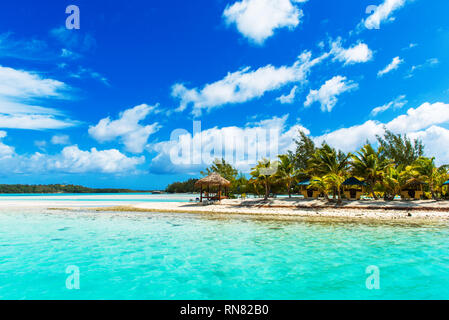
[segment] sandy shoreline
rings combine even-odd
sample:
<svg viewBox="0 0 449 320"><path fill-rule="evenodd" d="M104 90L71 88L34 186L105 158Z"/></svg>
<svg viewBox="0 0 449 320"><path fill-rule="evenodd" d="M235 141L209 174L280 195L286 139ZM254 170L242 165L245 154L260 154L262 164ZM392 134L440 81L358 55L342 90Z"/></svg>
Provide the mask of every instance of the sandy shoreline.
<svg viewBox="0 0 449 320"><path fill-rule="evenodd" d="M237 200L224 200L219 204L205 206L194 203L143 203L124 206L97 208L96 211L144 212L183 213L194 213L228 215L246 215L276 218L310 218L348 220L377 220L394 221L398 220L421 221L442 221L449 222L449 201L396 201L392 202L376 201L364 201L346 202L341 206L330 205L320 200L314 200L310 201L299 199L270 200L266 202L259 199L245 201Z"/></svg>
<svg viewBox="0 0 449 320"><path fill-rule="evenodd" d="M203 205L191 202L146 202L137 200L129 202L111 201L103 201L100 197L95 201L70 201L44 201L36 199L30 199L30 201L17 201L13 199L0 200L0 210L27 208L66 210L87 210L95 212L130 212L191 213L213 215L247 215L270 219L309 219L350 221L359 220L395 221L428 222L449 222L449 201L434 201L430 200L416 201L397 201L386 202L381 200L377 201L366 200L345 202L340 206L320 200L306 200L299 198L281 198L265 201L261 199L237 200L224 200L220 203L209 205Z"/></svg>

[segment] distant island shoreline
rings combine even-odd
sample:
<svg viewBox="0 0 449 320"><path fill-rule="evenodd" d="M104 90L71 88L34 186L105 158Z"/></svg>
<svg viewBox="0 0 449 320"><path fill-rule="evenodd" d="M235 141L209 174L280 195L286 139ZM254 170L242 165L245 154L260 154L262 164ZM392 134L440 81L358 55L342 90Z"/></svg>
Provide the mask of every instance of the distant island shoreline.
<svg viewBox="0 0 449 320"><path fill-rule="evenodd" d="M134 190L130 189L110 188L92 188L76 185L53 184L45 185L37 185L15 184L0 184L0 194L67 194L74 193L72 194L95 193L142 193L161 194L165 191L157 190Z"/></svg>

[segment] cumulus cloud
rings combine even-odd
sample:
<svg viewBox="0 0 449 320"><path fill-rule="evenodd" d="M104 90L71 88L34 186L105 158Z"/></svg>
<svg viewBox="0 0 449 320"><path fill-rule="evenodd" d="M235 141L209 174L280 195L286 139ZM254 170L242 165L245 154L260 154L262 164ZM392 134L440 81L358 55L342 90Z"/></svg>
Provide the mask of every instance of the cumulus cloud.
<svg viewBox="0 0 449 320"><path fill-rule="evenodd" d="M338 96L345 92L357 89L359 85L350 80L348 82L346 77L340 76L335 76L335 77L327 81L322 85L320 89L316 90L310 90L308 95L304 104L305 107L309 107L311 105L315 102L319 102L321 106L321 110L331 112L335 105L337 104L338 100L337 96Z"/></svg>
<svg viewBox="0 0 449 320"><path fill-rule="evenodd" d="M56 172L59 173L95 173L116 174L136 172L136 167L145 162L145 157L128 157L116 149L104 150L98 150L94 148L85 151L80 149L77 145L69 146L65 147L60 153L53 155L37 152L31 155L21 155L16 153L13 147L4 144L0 141L0 171L4 174L40 174ZM6 134L0 131L0 136Z"/></svg>
<svg viewBox="0 0 449 320"><path fill-rule="evenodd" d="M261 121L247 124L243 127L226 127L220 128L216 127L202 131L198 130L193 132L182 131L172 136L170 141L164 141L149 146L149 150L158 153L153 159L150 167L152 172L163 173L196 173L209 165L217 158L224 158L243 172L247 172L263 157L274 159L280 154L292 149L299 130L310 133L307 129L299 125L286 126L288 115L279 118L275 117Z"/></svg>
<svg viewBox="0 0 449 320"><path fill-rule="evenodd" d="M279 89L291 83L303 83L307 81L307 77L312 67L319 63L329 55L325 54L313 59L311 52L304 52L298 58L292 66L286 66L276 67L269 65L260 68L256 70L252 70L248 67L232 73L229 73L221 80L208 84L201 88L188 89L182 83L175 84L172 88L172 96L180 100L180 104L176 111L182 111L186 109L188 105L193 104L193 109L192 113L196 116L201 115L203 109L209 111L227 104L242 103L253 99L262 97L266 92Z"/></svg>
<svg viewBox="0 0 449 320"><path fill-rule="evenodd" d="M124 144L127 150L134 153L142 153L145 146L150 135L156 132L160 129L160 125L156 122L150 125L143 126L139 123L148 117L147 116L151 113L156 111L158 105L150 106L146 104L142 104L130 109L121 112L117 120L112 120L108 117L101 120L99 122L96 126L90 126L88 132L93 138L100 142L105 142L112 141L118 138L122 144Z"/></svg>
<svg viewBox="0 0 449 320"><path fill-rule="evenodd" d="M373 56L373 52L369 48L367 44L360 42L346 49L342 47L342 42L341 37L335 41L331 43L331 49L330 53L334 56L334 61L337 60L344 63L344 65L350 65L358 63L363 63L367 62L371 60Z"/></svg>
<svg viewBox="0 0 449 320"><path fill-rule="evenodd" d="M303 12L297 6L298 3L305 2L308 0L242 0L227 6L223 12L223 16L227 25L235 24L237 29L241 34L255 43L262 44L265 40L273 35L276 29L285 28L294 29L299 25L300 21L303 16Z"/></svg>
<svg viewBox="0 0 449 320"><path fill-rule="evenodd" d="M298 137L298 130L310 135L310 131L299 123L289 126L287 124L288 115L252 123L248 123L242 127L217 127L201 131L201 127L192 132L182 131L173 136L171 140L157 143L148 146L149 151L158 153L151 161L151 170L156 173L186 173L195 174L206 167L216 158L224 158L245 173L259 160L265 157L275 159L277 154L281 154L289 150L294 150L294 139ZM415 109L411 108L404 114L395 118L389 122L384 123L373 120L369 120L361 124L335 130L322 135L311 136L316 143L320 144L325 141L334 147L346 152L353 152L362 146L368 140L375 143L377 135L384 135L385 128L397 133L406 134L413 138L421 138L426 146L426 154L431 155L436 155L438 163L449 163L449 151L440 147L447 144L449 136L449 130L439 126L449 122L449 104L438 102L433 104L425 103Z"/></svg>
<svg viewBox="0 0 449 320"><path fill-rule="evenodd" d="M392 108L395 109L399 109L401 108L409 102L405 100L406 96L405 95L401 95L397 97L397 98L390 102L384 105L374 108L371 113L372 116L375 116Z"/></svg>
<svg viewBox="0 0 449 320"><path fill-rule="evenodd" d="M397 132L411 132L420 130L428 127L435 124L441 124L449 122L449 104L439 102L431 104L427 102L415 109L413 108L408 109L407 113L399 116L387 124L388 129Z"/></svg>
<svg viewBox="0 0 449 320"><path fill-rule="evenodd" d="M440 165L449 163L449 149L441 146L446 146L449 139L449 130L435 125L421 131L415 132L409 134L410 138L414 139L418 139L422 140L425 147L424 151L427 155L436 157L436 162Z"/></svg>
<svg viewBox="0 0 449 320"><path fill-rule="evenodd" d="M382 135L384 132L384 128L382 124L376 121L370 120L360 125L356 125L351 127L339 129L314 138L315 141L318 145L325 141L330 145L341 150L345 152L352 152L364 144L368 140L374 141L376 135Z"/></svg>
<svg viewBox="0 0 449 320"><path fill-rule="evenodd" d="M4 159L8 159L12 157L13 156L15 152L14 148L3 143L2 139L6 137L7 136L7 132L3 131L0 131L0 161Z"/></svg>
<svg viewBox="0 0 449 320"><path fill-rule="evenodd" d="M342 128L314 138L317 143L325 141L331 145L346 152L351 152L359 148L368 140L372 142L376 141L376 135L382 135L385 128L395 133L406 134L413 138L421 138L426 146L426 153L429 155L436 155L438 163L449 163L449 153L441 147L447 144L448 134L448 130L439 126L449 122L449 104L439 102L431 104L427 102L416 108L410 108L405 114L401 115L386 123L370 120L362 124L346 128Z"/></svg>
<svg viewBox="0 0 449 320"><path fill-rule="evenodd" d="M385 21L394 20L392 16L393 12L403 7L407 0L385 0L382 4L378 6L374 11L367 19L363 21L364 26L368 29L379 29L381 24Z"/></svg>
<svg viewBox="0 0 449 320"><path fill-rule="evenodd" d="M38 130L53 129L60 129L74 126L79 123L69 119L59 110L52 108L37 106L36 100L49 99L47 98L60 99L65 98L66 93L70 89L65 83L52 79L46 79L36 73L0 66L0 127L5 128L28 129Z"/></svg>
<svg viewBox="0 0 449 320"><path fill-rule="evenodd" d="M390 64L389 64L383 69L378 72L377 76L380 77L394 70L398 69L399 65L403 63L405 61L399 57L395 57Z"/></svg>
<svg viewBox="0 0 449 320"><path fill-rule="evenodd" d="M296 94L298 90L298 86L296 84L291 90L289 94L287 95L282 95L275 100L279 101L282 104L292 104L296 96Z"/></svg>
<svg viewBox="0 0 449 320"><path fill-rule="evenodd" d="M74 173L101 172L99 173L120 173L127 172L134 169L138 165L144 163L146 157L128 157L116 149L104 150L99 151L95 148L92 148L88 151L80 150L77 145L65 147L62 151L61 154L53 157L48 157L44 156L48 169L61 172Z"/></svg>

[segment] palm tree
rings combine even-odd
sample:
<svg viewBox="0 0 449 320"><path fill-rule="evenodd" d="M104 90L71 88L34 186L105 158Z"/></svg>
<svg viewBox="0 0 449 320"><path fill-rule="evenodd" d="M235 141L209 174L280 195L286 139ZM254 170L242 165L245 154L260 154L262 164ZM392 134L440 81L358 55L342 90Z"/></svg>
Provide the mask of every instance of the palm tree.
<svg viewBox="0 0 449 320"><path fill-rule="evenodd" d="M257 165L252 169L254 170L250 173L253 178L252 180L256 185L259 184L263 185L265 190L264 200L267 200L270 193L271 185L275 179L278 163L272 163L269 159L264 159L259 161Z"/></svg>
<svg viewBox="0 0 449 320"><path fill-rule="evenodd" d="M330 187L328 182L327 182L325 178L318 177L314 177L310 180L310 184L308 188L312 188L316 189L321 193L323 193L327 201L328 199L329 201L329 195L328 197Z"/></svg>
<svg viewBox="0 0 449 320"><path fill-rule="evenodd" d="M331 173L323 177L324 181L330 186L332 186L334 190L337 190L338 199L338 203L341 204L342 202L341 189L342 185L345 180L345 176L341 174L333 173Z"/></svg>
<svg viewBox="0 0 449 320"><path fill-rule="evenodd" d="M399 170L392 166L386 168L383 177L382 182L381 182L383 187L385 191L384 199L390 201L394 200L395 196L400 194L401 191L403 186L404 182L399 171Z"/></svg>
<svg viewBox="0 0 449 320"><path fill-rule="evenodd" d="M437 191L440 186L440 182L447 171L447 166L437 167L434 162L435 158L420 157L413 163L412 167L415 174L414 178L420 181L426 182L428 185L433 199L436 200L438 199L437 195Z"/></svg>
<svg viewBox="0 0 449 320"><path fill-rule="evenodd" d="M278 163L278 168L276 176L280 181L284 182L287 188L289 198L291 198L291 188L292 184L296 181L298 175L298 171L295 169L295 165L294 160L292 156L288 154L283 154L285 155L280 155L278 156L280 160Z"/></svg>
<svg viewBox="0 0 449 320"><path fill-rule="evenodd" d="M328 183L334 188L334 200L336 192L338 196L338 203L342 203L341 190L341 185L344 181L346 174L351 154L345 154L339 150L338 152L333 148L331 148L328 144L324 143L321 148L318 148L309 161L309 171L312 175L323 176Z"/></svg>
<svg viewBox="0 0 449 320"><path fill-rule="evenodd" d="M386 167L391 165L391 162L387 160L383 154L383 149L381 146L376 152L373 147L368 143L359 151L354 155L352 155L352 161L351 165L353 174L356 176L364 178L369 185L370 191L375 200L378 200L378 198L374 191L375 183L382 181L383 174Z"/></svg>

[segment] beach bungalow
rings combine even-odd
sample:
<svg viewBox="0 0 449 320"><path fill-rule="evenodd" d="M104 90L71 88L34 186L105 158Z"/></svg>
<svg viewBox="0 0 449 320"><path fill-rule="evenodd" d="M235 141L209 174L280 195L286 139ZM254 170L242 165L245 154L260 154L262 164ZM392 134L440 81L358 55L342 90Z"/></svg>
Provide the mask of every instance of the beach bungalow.
<svg viewBox="0 0 449 320"><path fill-rule="evenodd" d="M411 178L401 192L401 198L404 200L420 200L423 196L424 195L423 186L425 183L414 178Z"/></svg>
<svg viewBox="0 0 449 320"><path fill-rule="evenodd" d="M306 199L318 199L319 195L320 197L320 193L317 189L313 188L310 188L311 181L310 182L310 179L298 183L298 185L300 188L300 192L304 197Z"/></svg>
<svg viewBox="0 0 449 320"><path fill-rule="evenodd" d="M442 185L445 186L449 186L449 180L447 181Z"/></svg>
<svg viewBox="0 0 449 320"><path fill-rule="evenodd" d="M202 203L204 198L209 201L226 199L227 189L231 184L229 181L222 177L217 173L213 173L208 176L199 180L195 183L195 187L200 187L200 202ZM223 196L222 191L225 191ZM203 195L204 192L204 197Z"/></svg>
<svg viewBox="0 0 449 320"><path fill-rule="evenodd" d="M367 185L366 183L361 181L354 177L351 177L346 180L342 183L343 188L343 192L346 198L350 200L360 200L361 196L364 192L364 187L368 186Z"/></svg>

